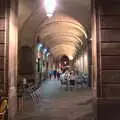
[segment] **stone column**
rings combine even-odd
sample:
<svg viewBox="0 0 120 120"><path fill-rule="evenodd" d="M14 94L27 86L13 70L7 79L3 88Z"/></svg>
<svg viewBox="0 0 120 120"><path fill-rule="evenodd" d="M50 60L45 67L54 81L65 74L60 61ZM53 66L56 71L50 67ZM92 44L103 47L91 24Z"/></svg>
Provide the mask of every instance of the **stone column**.
<svg viewBox="0 0 120 120"><path fill-rule="evenodd" d="M36 67L36 63L35 60L36 60L34 55L34 51L32 47L26 45L24 46L20 46L19 49L19 74L21 77L25 77L29 83L29 81L35 82L34 79L35 75L34 77L35 71L34 67L35 68Z"/></svg>
<svg viewBox="0 0 120 120"><path fill-rule="evenodd" d="M91 45L91 40L88 40L88 50L87 48L88 56L88 74L89 78L88 76L89 80L89 84L88 82L89 85L87 86L91 87L91 83L92 83L91 79L92 73L92 67L91 63L92 65L92 61L91 48L92 50Z"/></svg>
<svg viewBox="0 0 120 120"><path fill-rule="evenodd" d="M83 73L84 73L85 68L83 67L85 67L84 64L84 47L82 51L82 57L81 55L82 59L83 66L82 64L83 68L82 66L83 70L82 69Z"/></svg>
<svg viewBox="0 0 120 120"><path fill-rule="evenodd" d="M80 66L81 64L80 70L81 68L80 72L83 72L83 55L81 53L80 60Z"/></svg>
<svg viewBox="0 0 120 120"><path fill-rule="evenodd" d="M18 8L18 0L8 0L10 1L9 22L9 43L8 50L9 48L8 55L8 79L9 83L8 98L8 119L11 120L16 120L15 116L17 111L17 74L18 58L17 60L18 56L18 22L17 24L18 15L17 17L18 12L17 14Z"/></svg>
<svg viewBox="0 0 120 120"><path fill-rule="evenodd" d="M93 35L92 44L93 51L92 52L93 58L92 56L93 63L92 61L93 69L93 89L95 104L96 116L96 120L120 120L120 1L118 0L94 0L92 5L93 11L93 19L92 30Z"/></svg>

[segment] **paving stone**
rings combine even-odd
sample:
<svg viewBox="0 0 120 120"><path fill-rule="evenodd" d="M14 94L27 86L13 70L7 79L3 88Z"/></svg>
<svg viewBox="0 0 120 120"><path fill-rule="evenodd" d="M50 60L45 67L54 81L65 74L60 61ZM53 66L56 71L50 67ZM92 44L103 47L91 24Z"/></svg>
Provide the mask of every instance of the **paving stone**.
<svg viewBox="0 0 120 120"><path fill-rule="evenodd" d="M40 96L39 100L35 100L38 102L34 103L33 103L31 99L28 99L24 98L24 110L22 113L18 113L17 118L17 120L92 120L93 115L92 112L92 104L91 93L91 89L89 88L80 88L76 91L78 92L70 91L65 91L64 88L59 88L59 84L57 82L59 81L51 80L53 81L47 80L41 85L40 90ZM37 99L39 98L35 98L33 99Z"/></svg>

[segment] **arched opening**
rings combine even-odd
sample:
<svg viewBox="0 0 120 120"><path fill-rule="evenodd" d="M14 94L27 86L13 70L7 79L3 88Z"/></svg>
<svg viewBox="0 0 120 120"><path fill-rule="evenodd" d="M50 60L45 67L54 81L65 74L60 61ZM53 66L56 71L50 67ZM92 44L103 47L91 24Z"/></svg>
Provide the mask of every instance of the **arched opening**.
<svg viewBox="0 0 120 120"><path fill-rule="evenodd" d="M94 0L90 1L88 0L84 1L76 0L57 0L56 4L52 3L55 1L50 2L46 0L50 5L42 0L0 0L0 79L0 99L5 97L5 101L3 100L0 105L0 117L7 117L7 104L8 104L8 119L12 120L16 119L17 106L17 102L20 103L18 108L22 108L22 101L24 97L24 112L17 116L18 119L68 119L72 120L75 119L93 119L91 100L89 97L91 94L90 88L86 93L85 91L91 85L91 81L87 82L87 88L83 89L84 88L79 89L76 85L78 91L70 91L71 86L65 88L67 89L58 87L60 79L56 79L56 74L52 80L46 79L48 71L52 70L54 74L58 71L65 67L67 69L64 75L69 78L69 74L75 76L75 73L80 76L84 75L84 77L92 78L92 98L95 110L95 119L102 120L120 120L120 96L119 92L120 88L120 84L119 80L120 74L120 33L120 7L119 0ZM74 86L73 78L68 80L65 78L68 82L60 82L66 86L71 85ZM66 58L61 65L61 59L65 54L69 59L69 66ZM92 40L91 37L91 17L92 19ZM91 6L92 8L92 17L90 16ZM31 78L33 78L30 84L28 84ZM47 4L49 9L45 9ZM40 48L41 43L44 47ZM5 106L3 111L2 107L1 106ZM40 80L44 78L44 82ZM19 4L19 10L17 9ZM44 75L43 72L47 72ZM5 102L5 105L1 104ZM92 50L91 47L91 42L92 44ZM19 59L19 65L18 62L18 57ZM41 75L37 77L40 73ZM81 81L79 81L80 85ZM7 98L9 102L7 102Z"/></svg>
<svg viewBox="0 0 120 120"><path fill-rule="evenodd" d="M91 99L91 94L90 69L89 67L90 61L89 57L91 57L89 53L90 53L89 43L90 33L90 25L89 27L90 21L89 16L90 16L89 10L90 6L90 2L89 0L86 4L85 2L79 3L80 6L77 5L75 0L75 2L69 1L68 4L66 2L62 1L57 1L58 6L57 7L54 13L52 13L47 16L43 6L44 1L41 1L40 6L37 7L24 22L20 20L20 26L21 26L19 39L21 40L20 42L20 46L27 45L31 47L34 47L34 50L32 54L33 55L35 60L34 61L33 65L35 66L35 73L36 74L32 73L35 78L34 81L36 88L34 92L38 91L38 98L36 98L36 95L32 97L33 102L38 102L39 104L40 97L39 95L50 98L54 101L55 96L56 97L60 97L60 98L66 94L66 100L70 99L70 96L73 96L74 93L77 99L73 99L75 105L75 100L78 100L81 95L84 94L85 96L84 100L86 101ZM71 74L75 73L76 76L75 81L76 79L75 85L70 85L69 81L67 79L67 82L63 83L61 79L63 75L67 73L67 72ZM80 10L83 10L86 12L86 15L81 15L77 16L76 12ZM92 110L91 101L88 106L91 107L90 111L86 111L86 114L91 114ZM74 10L72 11L67 8L69 7ZM57 98L58 103L56 107L57 107L60 101ZM76 4L74 7L73 3L75 3ZM66 108L68 104L66 104L65 107ZM64 117L68 117L65 114ZM86 104L84 107L87 108ZM67 94L70 92L70 95ZM59 110L62 112L62 109ZM23 14L22 12L19 14ZM89 20L87 20L87 16L88 18ZM74 88L75 86L75 90L74 92ZM20 9L21 11L21 6ZM83 13L82 11L80 12ZM23 22L24 24L21 23Z"/></svg>
<svg viewBox="0 0 120 120"><path fill-rule="evenodd" d="M73 14L71 10L67 9L67 4L63 2L64 3L59 3L61 1L58 1L59 6L58 5L56 9L52 16L47 16L45 12L43 7L41 7L44 4L41 4L40 9L36 9L36 12L31 13L31 14L25 22L21 28L20 32L21 46L25 45L26 44L30 46L35 46L35 49L33 55L35 54L36 67L35 76L35 82L38 87L41 88L43 87L46 92L43 92L42 94L46 96L53 96L52 100L55 96L59 96L66 93L71 90L71 88L68 84L69 82L63 85L61 81L58 77L57 83L58 85L54 86L56 83L56 77L57 73L61 74L61 76L67 71L71 73L74 71L77 77L76 84L76 90L81 92L81 88L85 92L87 99L85 98L86 100L91 99L91 91L90 78L89 73L90 75L89 62L89 48L90 50L88 43L90 37L89 35L91 31L90 30L89 26L86 25L91 22L86 20L85 14L82 19L82 17L77 17L77 16ZM75 11L78 11L79 7L76 10L71 1L71 8L74 8L74 13L76 13ZM44 86L51 84L48 88ZM84 79L88 81L80 82ZM79 8L81 9L87 9L83 7ZM79 96L77 92L74 93L78 96ZM88 16L89 12L89 10L88 9L87 14ZM87 1L87 5L86 3L83 3L87 6L88 2ZM71 96L68 96L68 100L69 98ZM62 90L64 91L63 93L62 94ZM88 6L90 7L90 3ZM84 93L80 93L81 95ZM91 106L91 110L92 112L92 108ZM33 29L28 29L31 28ZM62 86L63 88L60 87ZM67 91L66 90L68 87Z"/></svg>

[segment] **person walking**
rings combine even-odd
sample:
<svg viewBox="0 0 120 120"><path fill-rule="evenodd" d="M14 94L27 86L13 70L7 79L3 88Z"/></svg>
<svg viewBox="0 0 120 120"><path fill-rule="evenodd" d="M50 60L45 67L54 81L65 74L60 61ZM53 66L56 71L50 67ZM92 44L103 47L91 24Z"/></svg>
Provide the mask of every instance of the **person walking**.
<svg viewBox="0 0 120 120"><path fill-rule="evenodd" d="M70 78L69 85L72 91L73 86L75 89L76 87L76 76L74 72L72 71L70 74Z"/></svg>
<svg viewBox="0 0 120 120"><path fill-rule="evenodd" d="M60 74L61 73L57 72L57 77L58 81L60 78Z"/></svg>
<svg viewBox="0 0 120 120"><path fill-rule="evenodd" d="M57 71L55 70L53 71L54 77L55 80L57 76Z"/></svg>
<svg viewBox="0 0 120 120"><path fill-rule="evenodd" d="M52 75L52 71L49 71L48 75L49 73L49 78L51 81Z"/></svg>

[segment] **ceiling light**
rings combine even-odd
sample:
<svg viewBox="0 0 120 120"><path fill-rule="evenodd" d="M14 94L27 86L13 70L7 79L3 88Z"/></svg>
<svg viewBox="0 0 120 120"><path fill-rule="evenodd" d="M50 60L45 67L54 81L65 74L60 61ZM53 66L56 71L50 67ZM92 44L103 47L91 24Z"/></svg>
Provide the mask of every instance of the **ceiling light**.
<svg viewBox="0 0 120 120"><path fill-rule="evenodd" d="M47 55L48 56L51 54L48 52Z"/></svg>
<svg viewBox="0 0 120 120"><path fill-rule="evenodd" d="M38 44L38 51L40 51L43 46L43 44Z"/></svg>
<svg viewBox="0 0 120 120"><path fill-rule="evenodd" d="M52 13L48 13L47 15L48 17L52 17L54 15Z"/></svg>
<svg viewBox="0 0 120 120"><path fill-rule="evenodd" d="M45 47L43 50L44 55L47 51L47 49Z"/></svg>
<svg viewBox="0 0 120 120"><path fill-rule="evenodd" d="M72 60L73 60L73 56L69 56L69 59Z"/></svg>
<svg viewBox="0 0 120 120"><path fill-rule="evenodd" d="M38 44L39 49L40 48L44 46L42 44Z"/></svg>
<svg viewBox="0 0 120 120"><path fill-rule="evenodd" d="M47 16L50 17L52 16L56 8L56 0L44 0L44 4Z"/></svg>

